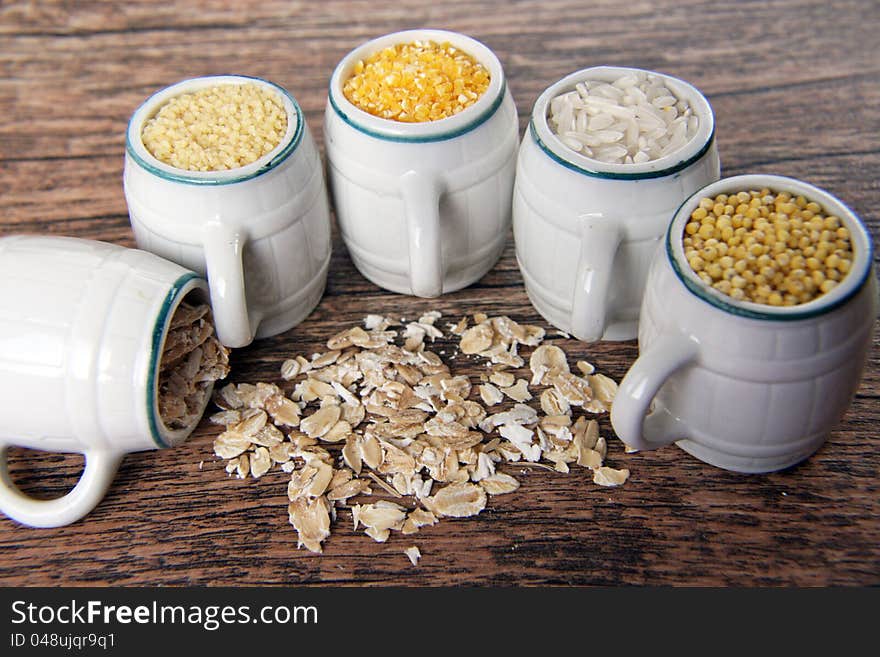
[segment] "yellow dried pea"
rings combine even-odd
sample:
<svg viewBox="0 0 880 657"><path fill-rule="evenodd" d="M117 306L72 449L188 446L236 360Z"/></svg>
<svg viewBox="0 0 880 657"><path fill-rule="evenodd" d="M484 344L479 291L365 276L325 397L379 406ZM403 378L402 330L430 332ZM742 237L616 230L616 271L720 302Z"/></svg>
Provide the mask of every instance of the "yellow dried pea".
<svg viewBox="0 0 880 657"><path fill-rule="evenodd" d="M356 63L353 73L343 86L343 93L350 102L360 109L381 118L403 122L423 122L439 120L456 114L475 103L488 88L490 79L489 71L471 56L448 43L436 43L432 41L416 41L387 47Z"/></svg>
<svg viewBox="0 0 880 657"><path fill-rule="evenodd" d="M775 193L766 188L701 199L685 225L682 238L686 261L701 280L715 289L735 299L775 306L790 306L806 303L832 290L846 275L852 266L853 254L849 231L835 215L825 215L820 205L801 196L794 197L788 192Z"/></svg>
<svg viewBox="0 0 880 657"><path fill-rule="evenodd" d="M142 141L147 150L160 161L177 168L192 171L217 171L233 169L250 164L277 147L287 132L287 114L280 97L272 91L255 83L218 85L179 95L166 102L145 125L142 131Z"/></svg>

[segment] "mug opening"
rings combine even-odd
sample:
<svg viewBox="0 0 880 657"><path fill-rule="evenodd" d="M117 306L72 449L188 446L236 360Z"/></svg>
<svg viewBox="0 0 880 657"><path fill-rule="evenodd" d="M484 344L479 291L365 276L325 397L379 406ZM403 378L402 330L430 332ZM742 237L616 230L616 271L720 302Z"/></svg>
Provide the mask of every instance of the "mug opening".
<svg viewBox="0 0 880 657"><path fill-rule="evenodd" d="M338 64L331 77L329 89L329 102L332 109L345 122L361 132L380 139L391 141L420 143L450 139L470 131L482 124L496 112L505 95L506 85L502 67L497 57L487 46L473 38L456 32L432 29L419 29L391 33L366 42L349 52ZM361 109L348 100L343 93L343 87L358 61L386 47L413 41L448 42L473 57L489 71L490 79L488 88L474 103L457 114L439 120L422 122L402 122L375 116Z"/></svg>
<svg viewBox="0 0 880 657"><path fill-rule="evenodd" d="M580 70L570 74L550 86L538 97L533 108L529 129L536 142L551 158L570 169L582 174L602 178L629 180L669 176L686 168L701 159L709 150L714 140L715 126L714 112L705 96L695 87L689 83L666 74L642 69L614 66L599 66ZM547 114L551 100L560 94L574 90L576 84L588 80L613 81L628 73L646 73L661 79L664 83L679 99L687 101L700 120L696 134L681 148L660 158L642 163L624 164L602 162L577 152L566 146L550 127Z"/></svg>
<svg viewBox="0 0 880 657"><path fill-rule="evenodd" d="M805 319L824 314L842 305L859 292L870 274L873 256L873 244L865 226L854 212L841 201L824 190L796 179L776 175L754 174L726 178L704 187L685 200L676 212L666 234L666 253L673 270L690 292L724 312L751 319L785 321ZM795 196L802 195L809 200L818 203L826 214L837 216L849 231L853 252L853 263L849 271L833 289L808 302L792 306L772 306L749 301L736 300L706 284L693 270L685 258L683 242L684 228L702 198L768 187L772 193L788 192Z"/></svg>
<svg viewBox="0 0 880 657"><path fill-rule="evenodd" d="M146 390L147 394L147 408L150 428L153 439L157 446L163 448L177 445L183 442L195 428L209 402L213 386L212 382L207 384L197 412L183 428L170 428L162 416L159 401L159 386L163 352L173 317L184 300L201 304L209 304L208 284L194 273L187 273L178 278L170 289L164 300L154 327L153 332Z"/></svg>
<svg viewBox="0 0 880 657"><path fill-rule="evenodd" d="M292 95L284 88L272 82L256 77L237 75L218 75L194 78L181 81L154 93L135 111L130 119L126 135L126 151L139 166L164 179L195 185L222 185L242 182L266 173L288 158L297 147L302 138L304 120L301 109ZM283 103L287 116L287 131L276 147L250 164L232 169L213 171L191 171L178 168L161 161L150 153L143 143L142 134L144 126L158 111L169 100L185 93L219 85L256 83L277 94Z"/></svg>

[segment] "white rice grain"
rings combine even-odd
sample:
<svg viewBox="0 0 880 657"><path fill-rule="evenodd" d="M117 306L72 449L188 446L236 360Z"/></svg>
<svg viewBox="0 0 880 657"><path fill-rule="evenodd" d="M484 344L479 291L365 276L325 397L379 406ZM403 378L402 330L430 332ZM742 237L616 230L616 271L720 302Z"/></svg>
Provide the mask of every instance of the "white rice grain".
<svg viewBox="0 0 880 657"><path fill-rule="evenodd" d="M612 82L587 80L576 84L574 90L559 94L549 102L548 123L567 148L602 162L624 164L641 164L670 154L682 148L694 137L699 127L699 120L686 100L677 98L657 76L640 71L623 74Z"/></svg>

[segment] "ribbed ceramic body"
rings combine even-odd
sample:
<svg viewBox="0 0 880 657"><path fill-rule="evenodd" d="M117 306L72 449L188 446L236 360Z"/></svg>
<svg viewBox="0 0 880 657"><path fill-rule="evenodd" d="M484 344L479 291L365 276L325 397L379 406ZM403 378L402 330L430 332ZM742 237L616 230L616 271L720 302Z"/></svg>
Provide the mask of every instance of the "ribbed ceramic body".
<svg viewBox="0 0 880 657"><path fill-rule="evenodd" d="M178 444L187 437L195 425L171 432L161 422L157 404L158 368L169 321L182 299L191 293L206 301L207 284L192 272L149 253L100 242L65 237L13 236L0 239L0 397L4 401L0 424L0 448L12 445L57 452L85 453L88 463L102 462L107 485L122 454ZM0 505L6 513L32 525L26 510L20 518L8 505L14 494L7 479L0 492ZM104 490L93 492L100 498Z"/></svg>
<svg viewBox="0 0 880 657"><path fill-rule="evenodd" d="M271 336L296 326L314 309L323 294L331 252L329 208L320 156L302 114L292 97L279 87L263 81L231 76L192 79L175 85L152 97L135 114L130 122L123 185L132 226L138 246L207 276L211 287L211 296L219 338L228 346L244 346L254 338ZM289 133L276 149L251 165L230 171L201 173L177 170L158 161L145 150L140 137L143 124L168 98L210 84L252 82L269 85L283 97L288 111Z"/></svg>
<svg viewBox="0 0 880 657"><path fill-rule="evenodd" d="M375 284L395 292L430 297L463 288L481 278L501 256L510 222L512 193L519 128L516 109L497 58L484 45L460 34L430 30L417 30L389 35L359 47L340 62L331 82L324 126L331 192L339 225L348 250L359 271ZM374 117L350 104L341 91L355 61L388 44L430 39L451 42L475 57L491 72L491 85L477 103L455 116L430 123L403 123Z"/></svg>
<svg viewBox="0 0 880 657"><path fill-rule="evenodd" d="M534 107L531 121L519 149L513 205L513 224L517 257L529 298L539 313L553 325L583 340L622 340L636 338L639 312L651 259L676 209L692 193L720 177L720 163L714 139L714 120L708 102L691 86L668 76L662 76L667 86L689 102L702 123L696 136L679 152L656 161L637 165L610 165L591 160L567 148L550 129L547 120L548 105L551 99L574 88L575 83L588 79L613 81L629 69L599 67L573 73L550 87L539 98Z"/></svg>
<svg viewBox="0 0 880 657"><path fill-rule="evenodd" d="M622 382L611 412L613 425L621 440L643 450L675 441L682 449L715 466L742 472L767 472L782 469L806 459L823 444L848 408L859 385L878 310L878 290L871 264L871 242L865 230L845 207L815 188L787 179L768 176L743 176L722 181L696 196L701 197L763 187L805 195L841 218L853 234L857 257L851 273L835 291L802 306L775 308L735 302L709 291L688 268L680 246L683 221L677 219L669 230L676 247L658 249L650 270L639 325L639 357ZM687 203L679 216L686 220L698 199Z"/></svg>

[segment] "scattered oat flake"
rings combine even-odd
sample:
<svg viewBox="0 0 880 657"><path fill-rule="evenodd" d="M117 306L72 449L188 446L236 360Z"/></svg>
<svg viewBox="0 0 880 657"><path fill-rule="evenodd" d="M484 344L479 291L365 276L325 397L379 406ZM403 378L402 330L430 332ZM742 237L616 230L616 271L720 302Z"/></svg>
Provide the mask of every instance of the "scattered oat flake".
<svg viewBox="0 0 880 657"><path fill-rule="evenodd" d="M268 448L260 446L256 449L250 459L251 476L258 479L268 472L272 464L272 460L269 455Z"/></svg>
<svg viewBox="0 0 880 657"><path fill-rule="evenodd" d="M555 415L568 414L570 411L570 403L560 395L553 388L548 388L540 395L540 405L545 414L550 415Z"/></svg>
<svg viewBox="0 0 880 657"><path fill-rule="evenodd" d="M471 483L453 483L439 490L430 501L434 513L442 516L461 517L468 517L479 514L485 507L487 499L486 493L482 487Z"/></svg>
<svg viewBox="0 0 880 657"><path fill-rule="evenodd" d="M479 386L479 391L482 401L488 406L492 406L496 405L502 401L504 396L502 392L494 385L490 383L486 383Z"/></svg>
<svg viewBox="0 0 880 657"><path fill-rule="evenodd" d="M532 396L528 389L528 382L524 379L519 379L513 387L501 388L501 392L517 402L524 402L532 399Z"/></svg>
<svg viewBox="0 0 880 657"><path fill-rule="evenodd" d="M590 448L579 448L577 463L581 466L596 471L602 468L603 459L600 453Z"/></svg>
<svg viewBox="0 0 880 657"><path fill-rule="evenodd" d="M572 406L583 406L592 400L592 391L587 381L568 372L561 372L553 378L553 385L557 393Z"/></svg>
<svg viewBox="0 0 880 657"><path fill-rule="evenodd" d="M618 389L618 385L614 380L607 376L600 373L596 373L587 377L595 398L607 405L612 403Z"/></svg>
<svg viewBox="0 0 880 657"><path fill-rule="evenodd" d="M214 424L223 426L228 428L230 426L236 424L241 421L241 414L239 410L225 410L215 413L209 416L209 421Z"/></svg>
<svg viewBox="0 0 880 657"><path fill-rule="evenodd" d="M492 344L494 333L492 326L489 324L479 324L466 330L461 336L460 347L462 353L469 354L476 354L487 350Z"/></svg>
<svg viewBox="0 0 880 657"><path fill-rule="evenodd" d="M311 415L301 420L300 425L300 429L307 435L312 438L319 437L329 432L339 419L341 412L341 408L336 404L324 406Z"/></svg>
<svg viewBox="0 0 880 657"><path fill-rule="evenodd" d="M587 361L577 361L576 366L583 376L586 376L595 373L595 366Z"/></svg>
<svg viewBox="0 0 880 657"><path fill-rule="evenodd" d="M434 310L425 313L420 316L418 322L422 324L434 325L436 321L442 317L442 313L438 311Z"/></svg>
<svg viewBox="0 0 880 657"><path fill-rule="evenodd" d="M352 497L363 494L371 494L372 492L367 481L360 479L354 479L345 483L339 485L329 491L327 495L328 500L333 501L345 501Z"/></svg>
<svg viewBox="0 0 880 657"><path fill-rule="evenodd" d="M288 509L290 522L298 532L299 544L312 552L322 553L322 543L330 534L330 521L329 504L325 497L311 499L300 497L290 503Z"/></svg>
<svg viewBox="0 0 880 657"><path fill-rule="evenodd" d="M479 484L483 487L486 492L491 495L500 495L510 493L518 489L520 485L518 480L511 476L505 473L497 473L480 480Z"/></svg>
<svg viewBox="0 0 880 657"><path fill-rule="evenodd" d="M612 487L621 485L628 479L630 472L627 468L618 470L605 466L603 466L594 471L593 482L601 486Z"/></svg>
<svg viewBox="0 0 880 657"><path fill-rule="evenodd" d="M390 530L401 530L406 517L405 509L397 504L382 500L374 504L355 505L352 509L355 530L361 523L366 529L366 533L379 542L386 542Z"/></svg>
<svg viewBox="0 0 880 657"><path fill-rule="evenodd" d="M239 434L227 431L218 436L214 442L214 453L221 458L230 459L238 456L250 448L252 443L248 438L244 437Z"/></svg>
<svg viewBox="0 0 880 657"><path fill-rule="evenodd" d="M500 387L509 387L514 385L516 381L516 377L511 372L495 371L489 377L490 382Z"/></svg>
<svg viewBox="0 0 880 657"><path fill-rule="evenodd" d="M405 549L404 552L409 559L413 566L417 566L421 555L419 548L416 546L412 546Z"/></svg>
<svg viewBox="0 0 880 657"><path fill-rule="evenodd" d="M410 534L415 533L423 526L431 526L437 523L439 519L431 512L421 508L417 508L409 512L401 531L404 534Z"/></svg>
<svg viewBox="0 0 880 657"><path fill-rule="evenodd" d="M570 371L565 353L561 348L555 345L540 345L532 353L529 362L529 366L535 377L540 371L544 377L548 374L552 376L563 372L567 373ZM541 383L540 378L537 382L533 379L532 384Z"/></svg>
<svg viewBox="0 0 880 657"><path fill-rule="evenodd" d="M298 376L302 368L299 362L294 359L288 359L283 362L281 366L281 378L286 381L290 381Z"/></svg>
<svg viewBox="0 0 880 657"><path fill-rule="evenodd" d="M449 325L450 331L453 334L459 336L463 335L468 325L468 317L464 316L456 325Z"/></svg>
<svg viewBox="0 0 880 657"><path fill-rule="evenodd" d="M364 328L368 330L383 330L390 325L382 315L374 314L369 314L364 319Z"/></svg>

